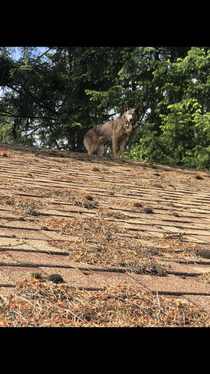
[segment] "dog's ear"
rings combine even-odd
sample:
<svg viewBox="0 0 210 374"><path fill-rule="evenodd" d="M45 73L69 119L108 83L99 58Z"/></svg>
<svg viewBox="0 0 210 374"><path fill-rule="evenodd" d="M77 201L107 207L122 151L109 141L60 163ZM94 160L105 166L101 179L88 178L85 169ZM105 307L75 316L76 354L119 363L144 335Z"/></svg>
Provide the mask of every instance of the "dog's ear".
<svg viewBox="0 0 210 374"><path fill-rule="evenodd" d="M124 106L124 112L126 112L129 108L127 103L125 103Z"/></svg>
<svg viewBox="0 0 210 374"><path fill-rule="evenodd" d="M135 106L135 111L139 111L140 109L140 102L139 104L137 104L136 108Z"/></svg>

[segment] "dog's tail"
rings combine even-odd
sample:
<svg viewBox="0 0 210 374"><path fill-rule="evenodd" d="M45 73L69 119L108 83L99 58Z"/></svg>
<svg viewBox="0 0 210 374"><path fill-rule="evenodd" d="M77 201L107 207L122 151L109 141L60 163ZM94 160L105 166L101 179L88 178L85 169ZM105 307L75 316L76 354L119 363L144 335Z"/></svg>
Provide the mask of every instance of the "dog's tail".
<svg viewBox="0 0 210 374"><path fill-rule="evenodd" d="M98 146L104 143L105 142L105 138L102 136L98 136L98 135L95 131L91 129L85 134L84 138L83 143L85 147L88 152L88 154L93 154L97 152Z"/></svg>
<svg viewBox="0 0 210 374"><path fill-rule="evenodd" d="M90 147L88 147L90 139L89 140L87 139L91 137L89 135L87 132L84 137L83 143L85 148L86 148L87 152L89 148Z"/></svg>

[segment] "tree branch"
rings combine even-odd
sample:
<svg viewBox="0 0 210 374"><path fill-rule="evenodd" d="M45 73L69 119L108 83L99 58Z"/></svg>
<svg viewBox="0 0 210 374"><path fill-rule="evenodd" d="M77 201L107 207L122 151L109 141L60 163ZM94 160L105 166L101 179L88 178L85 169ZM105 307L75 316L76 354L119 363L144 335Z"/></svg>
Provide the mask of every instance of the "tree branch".
<svg viewBox="0 0 210 374"><path fill-rule="evenodd" d="M50 47L49 49L36 58L36 60L40 59L41 57L47 53L52 49L54 48Z"/></svg>
<svg viewBox="0 0 210 374"><path fill-rule="evenodd" d="M53 117L50 116L31 116L21 115L17 115L10 113L6 111L1 111L0 109L0 115L3 116L8 117L19 118L23 118L38 119L49 119Z"/></svg>

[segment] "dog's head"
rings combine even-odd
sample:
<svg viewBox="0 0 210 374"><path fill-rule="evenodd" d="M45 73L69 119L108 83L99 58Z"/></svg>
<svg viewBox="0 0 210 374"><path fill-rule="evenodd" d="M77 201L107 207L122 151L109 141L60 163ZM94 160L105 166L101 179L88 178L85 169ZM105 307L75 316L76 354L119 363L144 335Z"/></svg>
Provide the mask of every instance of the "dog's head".
<svg viewBox="0 0 210 374"><path fill-rule="evenodd" d="M124 117L126 121L126 125L128 128L131 123L131 125L133 124L138 120L139 116L140 104L139 104L133 109L129 108L127 104L128 103L125 103L124 108Z"/></svg>

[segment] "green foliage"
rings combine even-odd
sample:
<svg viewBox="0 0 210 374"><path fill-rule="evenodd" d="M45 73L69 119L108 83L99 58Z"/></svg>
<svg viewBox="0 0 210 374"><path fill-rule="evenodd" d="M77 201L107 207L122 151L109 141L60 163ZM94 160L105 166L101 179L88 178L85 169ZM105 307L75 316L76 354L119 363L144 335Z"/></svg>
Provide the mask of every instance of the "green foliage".
<svg viewBox="0 0 210 374"><path fill-rule="evenodd" d="M30 145L38 143L40 146L55 147L77 151L83 151L83 136L89 128L122 114L124 101L128 103L131 108L140 103L140 117L126 146L126 154L132 159L146 160L159 163L199 168L210 169L210 49L206 47L134 47L73 47L47 48L41 56L38 47L20 47L18 60L13 59L15 48L0 47L0 84L1 88L0 103L0 141Z"/></svg>
<svg viewBox="0 0 210 374"><path fill-rule="evenodd" d="M154 94L156 90L153 102L156 100L157 105L155 110L150 103L150 113L147 114L142 122L144 129L138 145L136 143L129 153L131 158L147 159L149 161L154 162L167 163L173 165L180 165L190 167L209 169L210 165L210 104L209 100L210 80L210 50L207 48L200 48L194 47L188 50L187 54L174 60L170 58L166 60L163 55L163 62L159 59L150 61L150 71L152 71L152 77L148 85ZM152 129L150 123L153 122ZM150 125L148 128L148 121Z"/></svg>
<svg viewBox="0 0 210 374"><path fill-rule="evenodd" d="M116 76L123 63L120 53L123 48L105 47L81 47L49 48L50 52L44 53L43 57L38 56L38 48L25 48L19 48L20 57L16 62L11 57L13 52L3 47L0 51L0 84L4 93L0 100L0 116L11 119L12 127L7 128L8 140L23 144L34 144L38 142L41 146L56 147L79 151L83 150L83 138L86 131L92 126L109 119L109 108L103 102L98 105L91 101L85 90L93 90L107 90L116 91L112 88L116 83ZM3 126L0 130L0 141L3 136Z"/></svg>

